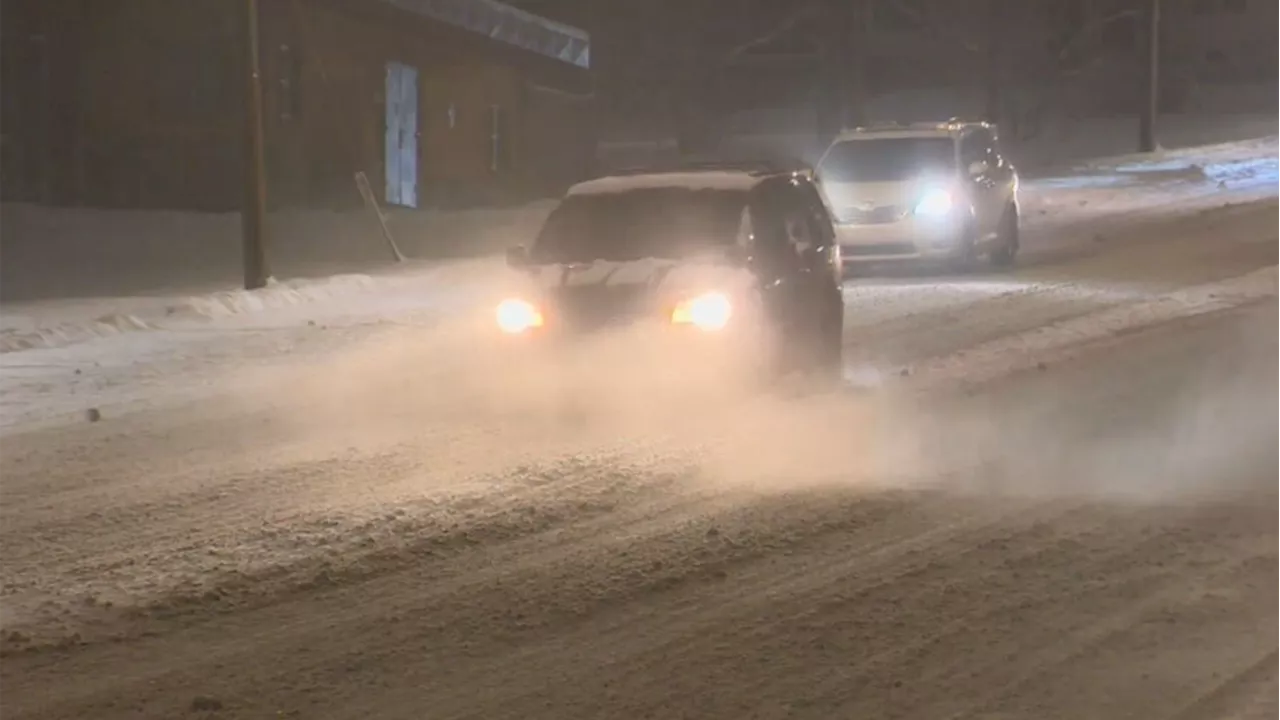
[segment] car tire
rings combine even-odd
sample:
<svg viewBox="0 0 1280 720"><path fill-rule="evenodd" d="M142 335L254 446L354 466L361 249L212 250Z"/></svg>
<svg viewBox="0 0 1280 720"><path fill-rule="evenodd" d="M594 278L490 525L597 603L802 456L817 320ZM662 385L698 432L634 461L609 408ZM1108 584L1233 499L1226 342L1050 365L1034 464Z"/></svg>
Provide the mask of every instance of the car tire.
<svg viewBox="0 0 1280 720"><path fill-rule="evenodd" d="M1016 206L1010 206L1003 214L997 236L996 246L988 254L988 261L991 266L998 269L1007 269L1014 266L1020 245L1019 230L1019 217Z"/></svg>
<svg viewBox="0 0 1280 720"><path fill-rule="evenodd" d="M817 335L813 340L813 356L812 371L823 379L838 381L843 375L844 303L842 290L838 285L823 289L820 301L821 320L818 324Z"/></svg>
<svg viewBox="0 0 1280 720"><path fill-rule="evenodd" d="M953 274L968 274L974 270L975 263L979 258L978 252L977 229L971 221L966 227L960 241L960 247L953 256L947 259L946 266L948 271Z"/></svg>

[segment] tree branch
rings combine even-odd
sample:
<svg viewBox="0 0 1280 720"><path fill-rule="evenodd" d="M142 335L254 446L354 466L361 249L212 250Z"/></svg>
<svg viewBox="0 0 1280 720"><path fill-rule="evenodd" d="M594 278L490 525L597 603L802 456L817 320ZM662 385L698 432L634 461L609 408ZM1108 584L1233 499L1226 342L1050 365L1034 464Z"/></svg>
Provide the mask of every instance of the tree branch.
<svg viewBox="0 0 1280 720"><path fill-rule="evenodd" d="M793 29L802 21L821 14L824 4L821 0L813 0L792 14L777 27L767 33L735 46L724 55L724 60L729 60L749 52L752 48L768 44Z"/></svg>

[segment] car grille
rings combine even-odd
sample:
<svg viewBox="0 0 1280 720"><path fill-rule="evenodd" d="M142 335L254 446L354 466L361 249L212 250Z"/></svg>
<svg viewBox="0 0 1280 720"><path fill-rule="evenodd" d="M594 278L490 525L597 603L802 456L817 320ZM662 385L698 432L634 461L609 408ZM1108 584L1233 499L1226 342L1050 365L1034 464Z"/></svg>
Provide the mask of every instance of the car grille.
<svg viewBox="0 0 1280 720"><path fill-rule="evenodd" d="M640 288L625 286L587 286L561 288L557 294L555 306L562 325L570 328L583 330L603 327L618 322L634 319L651 309L646 301L646 293Z"/></svg>
<svg viewBox="0 0 1280 720"><path fill-rule="evenodd" d="M916 250L915 246L909 243L880 243L876 244L841 245L841 255L849 257L858 256L889 256L914 254Z"/></svg>
<svg viewBox="0 0 1280 720"><path fill-rule="evenodd" d="M868 209L860 208L845 208L838 213L838 220L841 224L860 225L886 224L896 222L906 216L905 207L898 205L884 205Z"/></svg>

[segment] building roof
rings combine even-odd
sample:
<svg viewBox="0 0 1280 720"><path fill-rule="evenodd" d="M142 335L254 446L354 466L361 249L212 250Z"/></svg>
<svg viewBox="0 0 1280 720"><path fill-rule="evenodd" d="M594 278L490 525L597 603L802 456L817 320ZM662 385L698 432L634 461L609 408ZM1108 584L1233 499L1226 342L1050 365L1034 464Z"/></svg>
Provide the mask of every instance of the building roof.
<svg viewBox="0 0 1280 720"><path fill-rule="evenodd" d="M494 0L382 0L398 8L482 35L497 41L586 69L590 67L590 37L586 31L569 25L541 17Z"/></svg>

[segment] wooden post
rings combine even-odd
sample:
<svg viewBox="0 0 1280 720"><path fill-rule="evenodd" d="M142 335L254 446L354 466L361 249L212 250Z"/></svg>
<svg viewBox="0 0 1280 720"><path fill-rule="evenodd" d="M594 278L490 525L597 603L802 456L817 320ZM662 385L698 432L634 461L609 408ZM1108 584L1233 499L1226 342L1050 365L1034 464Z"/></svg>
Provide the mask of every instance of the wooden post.
<svg viewBox="0 0 1280 720"><path fill-rule="evenodd" d="M18 6L14 4L0 4L0 40L5 55L4 66L5 70L4 85L9 91L4 98L4 136L0 138L0 199L13 200L23 196L22 162L18 151L23 144L17 138L25 136L19 114L22 107L18 88L19 78L23 76L18 71L21 42L26 34L19 26Z"/></svg>
<svg viewBox="0 0 1280 720"><path fill-rule="evenodd" d="M1160 4L1159 0L1147 0L1146 17L1144 70L1143 75L1144 92L1139 125L1139 152L1154 152L1158 146L1156 135L1156 125L1159 109L1159 100Z"/></svg>
<svg viewBox="0 0 1280 720"><path fill-rule="evenodd" d="M265 197L266 193L261 69L260 64L258 15L258 0L244 0L243 10L244 70L244 197L242 209L243 277L245 289L251 290L265 287L270 276L265 250Z"/></svg>
<svg viewBox="0 0 1280 720"><path fill-rule="evenodd" d="M1003 72L1004 54L1002 29L1004 17L1004 4L1002 0L987 0L986 35L986 52L984 74L985 96L985 115L988 122L998 124L1002 121L1003 89Z"/></svg>
<svg viewBox="0 0 1280 720"><path fill-rule="evenodd" d="M38 10L39 34L31 38L39 47L39 100L41 121L39 127L40 183L39 202L45 205L51 205L53 201L53 179L55 164L53 149L55 140L53 112L54 100L51 75L53 31L54 20L51 16L55 9L43 4Z"/></svg>
<svg viewBox="0 0 1280 720"><path fill-rule="evenodd" d="M390 249L393 259L398 263L404 263L406 259L396 243L370 184L365 171L357 171L354 176L358 191L363 199L366 208L378 221L382 236Z"/></svg>

